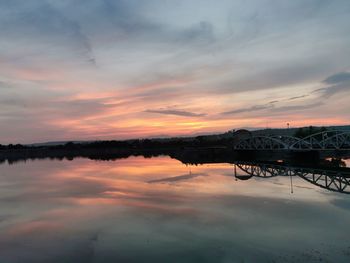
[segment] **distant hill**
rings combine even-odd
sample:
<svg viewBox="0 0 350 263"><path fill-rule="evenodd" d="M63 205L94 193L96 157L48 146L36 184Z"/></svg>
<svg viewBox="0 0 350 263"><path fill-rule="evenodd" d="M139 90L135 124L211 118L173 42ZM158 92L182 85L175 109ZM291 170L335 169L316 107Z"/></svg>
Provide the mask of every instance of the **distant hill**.
<svg viewBox="0 0 350 263"><path fill-rule="evenodd" d="M54 146L65 145L67 143L71 142L81 144L95 142L93 141L55 141L51 142L36 143L28 144L25 145L29 146L37 147L44 146Z"/></svg>

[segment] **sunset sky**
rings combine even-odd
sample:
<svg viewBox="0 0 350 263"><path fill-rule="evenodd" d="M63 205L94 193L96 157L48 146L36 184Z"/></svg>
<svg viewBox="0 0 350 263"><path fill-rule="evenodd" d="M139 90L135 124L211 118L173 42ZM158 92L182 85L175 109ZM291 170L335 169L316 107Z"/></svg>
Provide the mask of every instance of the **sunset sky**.
<svg viewBox="0 0 350 263"><path fill-rule="evenodd" d="M242 127L246 128L285 127L288 121L292 127L307 125L343 125L350 123L350 0L117 0L0 0L0 143L25 143L67 140L123 139L130 138L187 135L221 132Z"/></svg>

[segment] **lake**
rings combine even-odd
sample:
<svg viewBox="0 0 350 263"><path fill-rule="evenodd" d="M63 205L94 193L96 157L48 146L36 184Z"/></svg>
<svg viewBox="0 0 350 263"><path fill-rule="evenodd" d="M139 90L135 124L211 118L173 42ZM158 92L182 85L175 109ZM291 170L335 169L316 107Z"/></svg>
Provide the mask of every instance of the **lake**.
<svg viewBox="0 0 350 263"><path fill-rule="evenodd" d="M0 263L34 263L48 262L52 263L125 262L224 262L246 263L251 262L327 262L350 263L350 196L346 181L339 182L341 191L336 190L337 183L329 184L328 179L311 182L299 172L282 176L271 176L271 167L265 167L269 174L262 176L249 175L241 169L252 165L220 163L197 165L186 165L175 159L163 156L154 158L134 157L112 161L98 161L80 158L72 160L39 160L0 165Z"/></svg>

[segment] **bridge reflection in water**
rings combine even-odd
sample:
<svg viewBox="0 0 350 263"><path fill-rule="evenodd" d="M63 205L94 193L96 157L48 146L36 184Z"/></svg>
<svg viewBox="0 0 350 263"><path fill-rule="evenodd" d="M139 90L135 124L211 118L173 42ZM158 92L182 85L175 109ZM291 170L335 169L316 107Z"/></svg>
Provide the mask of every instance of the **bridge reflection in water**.
<svg viewBox="0 0 350 263"><path fill-rule="evenodd" d="M270 178L278 176L288 176L292 178L294 176L298 176L312 184L325 189L346 194L350 194L350 168L330 168L326 167L324 168L316 167L318 168L304 167L295 167L283 164L273 163L244 162L235 162L234 165L235 177L241 180L245 180L249 179L253 177L266 178ZM247 175L237 175L237 168L243 171Z"/></svg>

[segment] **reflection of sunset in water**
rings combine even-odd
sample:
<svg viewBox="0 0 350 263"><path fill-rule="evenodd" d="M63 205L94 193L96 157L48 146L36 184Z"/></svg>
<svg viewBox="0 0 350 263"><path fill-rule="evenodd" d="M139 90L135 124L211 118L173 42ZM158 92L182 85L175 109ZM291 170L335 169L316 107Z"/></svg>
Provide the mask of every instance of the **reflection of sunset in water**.
<svg viewBox="0 0 350 263"><path fill-rule="evenodd" d="M345 162L346 166L346 167L350 167L350 159L344 159L346 160L342 160Z"/></svg>
<svg viewBox="0 0 350 263"><path fill-rule="evenodd" d="M342 249L340 245L350 241L342 232L340 227L346 227L350 219L347 210L350 204L347 198L317 187L297 177L293 177L294 194L290 190L290 177L277 177L266 179L252 177L248 180L239 180L235 178L233 164L211 164L187 166L174 159L167 157L149 158L134 157L115 161L94 161L83 159L77 159L73 161L38 161L0 166L0 230L0 258L10 263L19 261L25 255L29 262L62 262L52 258L71 258L73 262L127 262L126 258L132 262L142 255L153 256L155 261L162 262L170 254L174 255L174 261L183 250L190 251L202 259L208 257L214 262L218 262L212 251L216 251L215 244L219 242L227 258L256 259L266 252L261 251L249 256L250 246L260 246L264 244L264 250L273 258L291 253L289 246L290 242L296 242L295 253L302 255L302 246L308 243L315 249L321 249L321 240L330 240L333 235L344 242L334 249ZM323 230L321 239L315 239L315 235L321 224L328 228L329 220L335 220L339 227L332 230ZM317 226L312 223L312 218L322 216ZM289 236L281 242L280 233ZM280 249L280 253L275 254L275 246ZM237 174L244 174L237 168ZM181 242L186 239L190 244ZM38 253L43 250L48 253Z"/></svg>

